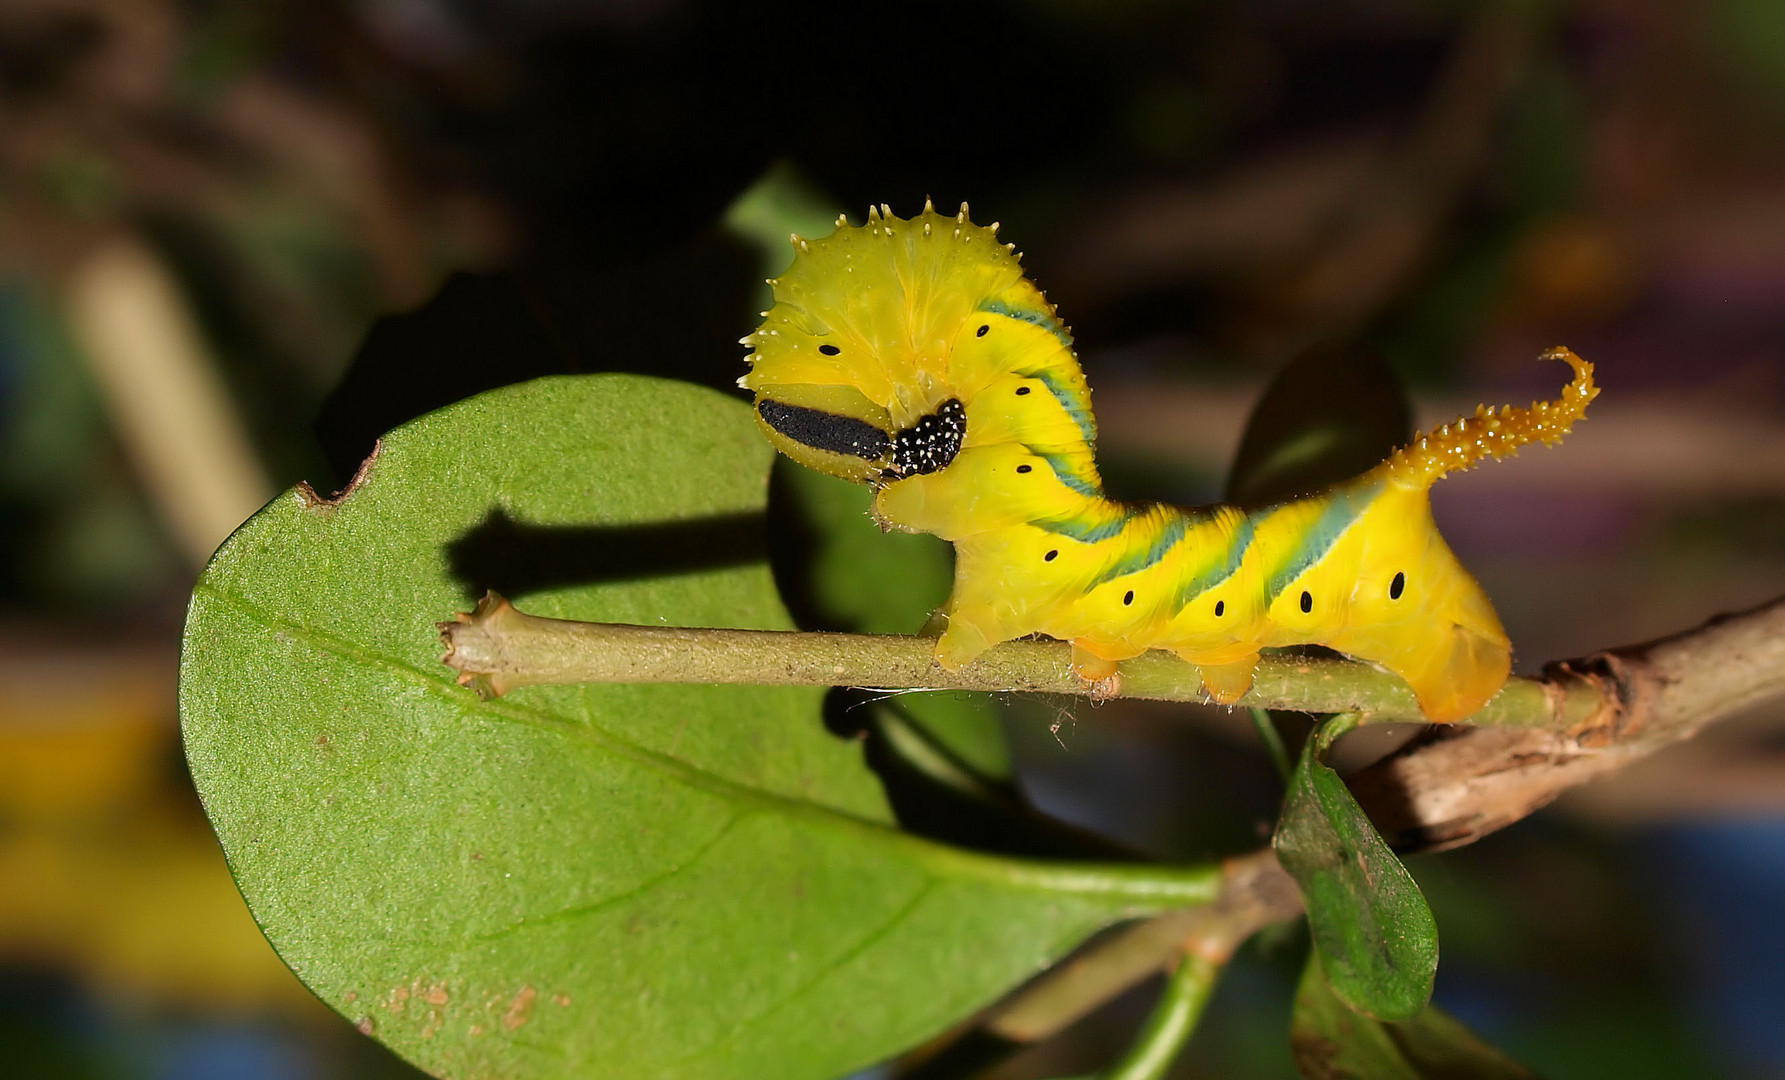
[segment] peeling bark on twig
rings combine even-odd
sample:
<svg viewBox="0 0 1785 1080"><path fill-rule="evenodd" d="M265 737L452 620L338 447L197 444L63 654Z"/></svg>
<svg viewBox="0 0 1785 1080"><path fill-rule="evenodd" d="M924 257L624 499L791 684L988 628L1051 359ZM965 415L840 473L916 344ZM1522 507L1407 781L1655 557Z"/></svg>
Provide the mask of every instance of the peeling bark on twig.
<svg viewBox="0 0 1785 1080"><path fill-rule="evenodd" d="M1785 597L1746 613L1720 617L1684 634L1551 665L1542 684L1555 691L1558 715L1566 687L1583 680L1594 685L1604 705L1565 731L1494 727L1443 727L1348 780L1390 842L1405 850L1439 850L1464 845L1533 813L1572 786L1603 776L1767 697L1785 693ZM1161 968L1184 949L1242 942L1262 927L1301 913L1301 895L1268 849L1229 861L1221 896L1212 904L1169 912L1121 929L1036 979L995 1008L981 1024L993 1034L1021 1044L1047 1037Z"/></svg>
<svg viewBox="0 0 1785 1080"><path fill-rule="evenodd" d="M1602 706L1582 722L1562 730L1461 727L1440 728L1347 780L1389 842L1402 850L1441 850L1461 846L1530 815L1568 789L1617 770L1754 703L1785 692L1785 602L1784 598L1747 612L1715 618L1699 628L1653 642L1619 648L1547 667L1543 683L1551 687L1582 678L1597 687Z"/></svg>

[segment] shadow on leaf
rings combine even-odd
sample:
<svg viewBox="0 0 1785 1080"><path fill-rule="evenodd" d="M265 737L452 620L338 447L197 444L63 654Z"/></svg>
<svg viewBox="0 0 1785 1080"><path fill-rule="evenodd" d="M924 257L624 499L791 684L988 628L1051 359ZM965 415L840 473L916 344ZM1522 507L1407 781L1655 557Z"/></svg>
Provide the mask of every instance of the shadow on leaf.
<svg viewBox="0 0 1785 1080"><path fill-rule="evenodd" d="M480 523L445 546L449 573L474 597L492 590L511 597L551 589L724 569L765 560L764 516L757 513L717 516L679 521L607 526L552 526L516 521L500 508L491 510Z"/></svg>

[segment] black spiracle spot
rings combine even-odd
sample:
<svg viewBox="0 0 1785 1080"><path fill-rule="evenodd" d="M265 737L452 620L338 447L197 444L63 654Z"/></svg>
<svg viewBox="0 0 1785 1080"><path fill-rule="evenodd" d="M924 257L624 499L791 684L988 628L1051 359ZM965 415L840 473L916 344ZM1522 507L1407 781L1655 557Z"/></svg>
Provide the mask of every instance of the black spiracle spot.
<svg viewBox="0 0 1785 1080"><path fill-rule="evenodd" d="M1023 464L1016 467L1016 472L1020 474L1026 474L1032 472L1032 466L1027 464Z"/></svg>
<svg viewBox="0 0 1785 1080"><path fill-rule="evenodd" d="M980 326L976 332L976 337L985 337L989 330L989 324L985 324Z"/></svg>
<svg viewBox="0 0 1785 1080"><path fill-rule="evenodd" d="M1132 605L1135 595L1135 594L1132 590L1126 592L1123 601L1124 605Z"/></svg>
<svg viewBox="0 0 1785 1080"><path fill-rule="evenodd" d="M1054 561L1057 557L1059 553L1058 550L1050 550L1044 554L1044 561L1049 562Z"/></svg>
<svg viewBox="0 0 1785 1080"><path fill-rule="evenodd" d="M1311 613L1313 604L1313 599L1310 592L1304 590L1301 594L1300 601L1300 610L1304 613Z"/></svg>
<svg viewBox="0 0 1785 1080"><path fill-rule="evenodd" d="M1224 615L1224 600L1218 600L1215 605L1214 610L1215 617L1219 618Z"/></svg>
<svg viewBox="0 0 1785 1080"><path fill-rule="evenodd" d="M1031 388L1027 386L1020 386L1015 391L1016 396L1025 396L1031 393Z"/></svg>
<svg viewBox="0 0 1785 1080"><path fill-rule="evenodd" d="M828 344L821 344L818 348L823 355L833 356L840 354L840 348L834 345Z"/></svg>
<svg viewBox="0 0 1785 1080"><path fill-rule="evenodd" d="M1397 572L1391 582L1389 589L1389 596L1391 600L1399 600L1403 594L1405 586L1405 576L1404 572Z"/></svg>

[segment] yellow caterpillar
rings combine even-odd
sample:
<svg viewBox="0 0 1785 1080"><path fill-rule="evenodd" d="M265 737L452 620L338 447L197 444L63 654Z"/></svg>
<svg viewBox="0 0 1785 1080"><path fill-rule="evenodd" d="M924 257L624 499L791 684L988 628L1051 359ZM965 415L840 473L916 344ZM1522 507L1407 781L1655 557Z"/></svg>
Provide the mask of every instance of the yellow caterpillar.
<svg viewBox="0 0 1785 1080"><path fill-rule="evenodd" d="M1559 441L1597 393L1590 365L1562 347L1543 354L1570 363L1575 376L1557 401L1478 412L1430 432L1363 475L1306 498L1256 509L1127 504L1105 498L1094 460L1095 421L1069 333L995 231L927 206L910 221L873 208L860 228L843 220L823 241L794 238L795 262L773 285L775 305L744 343L753 349L742 385L754 392L760 427L777 448L805 466L877 487L873 510L882 526L934 534L956 545L955 579L935 657L955 670L997 642L1037 633L1071 641L1074 670L1088 681L1111 676L1117 662L1158 647L1198 666L1208 696L1229 704L1248 690L1260 648L1315 643L1381 665L1409 682L1427 718L1448 723L1472 714L1498 690L1510 671L1510 645L1490 602L1441 539L1429 512L1428 489L1439 477L1535 441Z"/></svg>

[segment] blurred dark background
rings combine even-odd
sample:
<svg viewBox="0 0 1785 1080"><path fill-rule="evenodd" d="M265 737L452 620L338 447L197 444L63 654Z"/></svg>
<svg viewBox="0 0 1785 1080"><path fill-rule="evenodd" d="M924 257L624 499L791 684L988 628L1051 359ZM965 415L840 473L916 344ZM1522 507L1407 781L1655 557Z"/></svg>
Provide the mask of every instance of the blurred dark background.
<svg viewBox="0 0 1785 1080"><path fill-rule="evenodd" d="M972 203L976 220L999 220L1075 331L1097 399L1108 475L1122 493L1203 502L1216 496L1250 406L1271 374L1307 345L1336 339L1378 352L1413 388L1419 422L1554 391L1566 373L1532 357L1561 342L1597 363L1605 393L1568 443L1440 486L1440 523L1497 602L1525 666L1674 630L1785 593L1785 6L1774 0L1561 0L1471 4L1390 0L1038 0L1028 3L768 6L675 0L8 0L0 6L0 920L0 1075L113 1078L406 1076L409 1071L313 1001L266 947L238 899L181 768L172 690L183 601L207 553L263 501L299 480L338 489L379 432L408 416L487 387L555 371L644 370L729 388L789 229L821 234L839 211ZM1785 1078L1785 707L1775 703L1469 849L1416 863L1444 933L1438 1001L1549 1077ZM1243 721L1219 712L1114 705L1011 727L1021 779L1042 806L1160 856L1200 856L1258 842L1272 814L1273 780ZM1181 1076L1284 1078L1293 934L1261 940L1227 978ZM1139 1022L1144 991L1005 1065L999 1076L1048 1076L1095 1065Z"/></svg>

